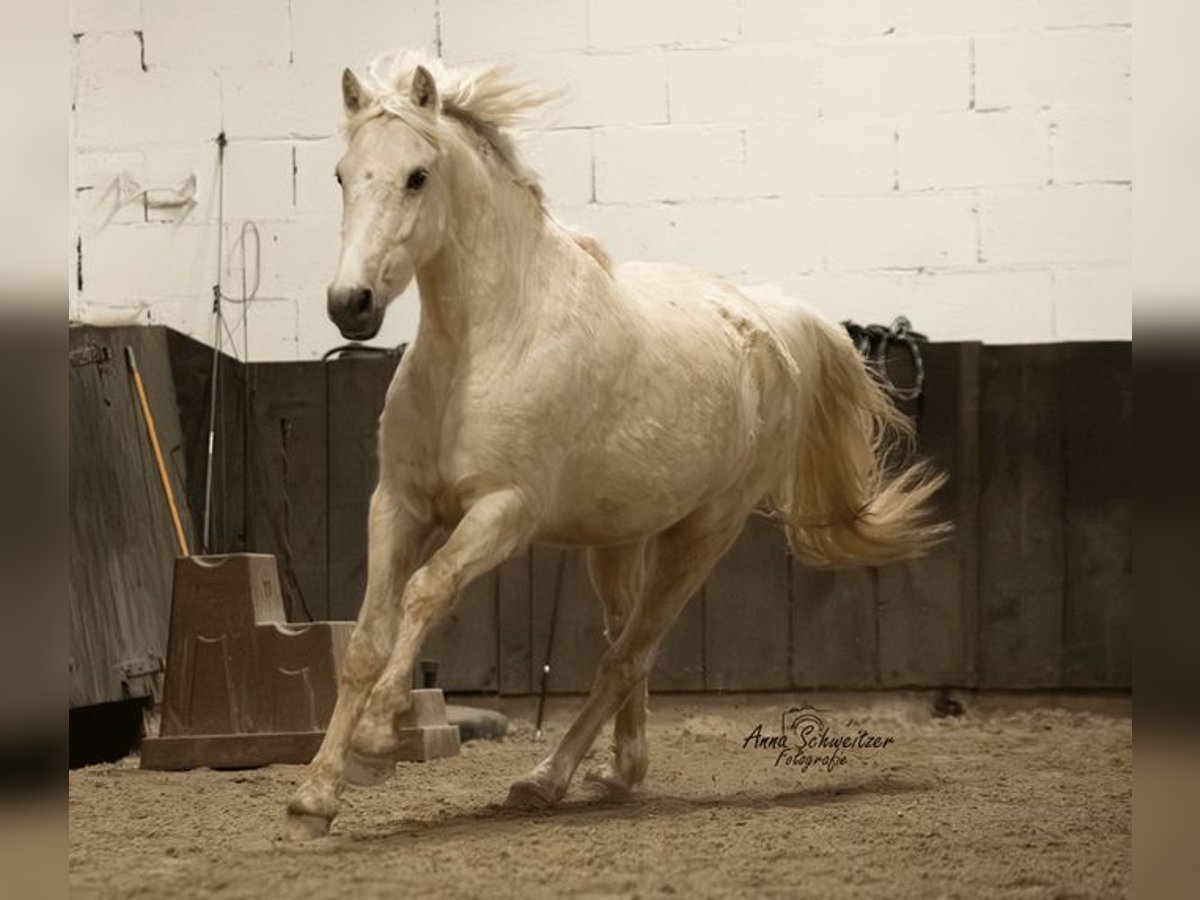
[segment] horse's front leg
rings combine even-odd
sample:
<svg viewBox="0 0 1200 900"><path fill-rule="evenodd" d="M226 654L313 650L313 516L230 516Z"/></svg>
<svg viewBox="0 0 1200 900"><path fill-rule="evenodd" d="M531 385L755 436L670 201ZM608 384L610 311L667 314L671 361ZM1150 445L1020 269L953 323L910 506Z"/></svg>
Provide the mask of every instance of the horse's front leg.
<svg viewBox="0 0 1200 900"><path fill-rule="evenodd" d="M498 565L526 543L532 527L517 491L505 491L488 495L473 504L443 546L413 574L404 592L399 627L386 666L375 683L353 736L352 745L355 753L368 758L392 760L399 752L398 733L399 719L410 709L412 672L416 656L430 629L448 613L455 599L471 581Z"/></svg>
<svg viewBox="0 0 1200 900"><path fill-rule="evenodd" d="M420 505L405 502L397 489L381 481L372 496L368 518L368 574L364 601L347 648L339 678L336 706L319 750L312 761L305 778L288 804L289 830L296 838L323 834L337 812L350 738L370 691L384 667L395 641L400 596L432 531L430 523L416 520L410 510Z"/></svg>

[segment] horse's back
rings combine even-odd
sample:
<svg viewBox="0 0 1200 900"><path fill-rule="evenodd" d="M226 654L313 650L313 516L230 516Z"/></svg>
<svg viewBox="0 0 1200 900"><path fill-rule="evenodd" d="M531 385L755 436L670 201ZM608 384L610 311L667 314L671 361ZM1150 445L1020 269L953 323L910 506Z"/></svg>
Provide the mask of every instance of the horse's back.
<svg viewBox="0 0 1200 900"><path fill-rule="evenodd" d="M763 443L775 443L772 430L782 414L788 356L757 304L731 284L684 266L628 262L614 271L619 292L634 314L628 320L638 332L627 357L613 362L605 402L573 446L564 476L553 537L574 543L572 522L599 520L634 525L644 533L648 514L665 526L713 496L762 480Z"/></svg>

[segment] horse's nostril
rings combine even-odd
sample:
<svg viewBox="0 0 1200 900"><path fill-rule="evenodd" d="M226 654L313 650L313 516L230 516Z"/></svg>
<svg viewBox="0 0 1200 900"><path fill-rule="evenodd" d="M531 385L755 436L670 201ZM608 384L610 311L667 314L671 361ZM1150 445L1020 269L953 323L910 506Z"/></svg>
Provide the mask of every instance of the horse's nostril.
<svg viewBox="0 0 1200 900"><path fill-rule="evenodd" d="M354 309L359 315L364 314L370 311L372 303L372 291L368 288L362 288L356 295L353 300Z"/></svg>

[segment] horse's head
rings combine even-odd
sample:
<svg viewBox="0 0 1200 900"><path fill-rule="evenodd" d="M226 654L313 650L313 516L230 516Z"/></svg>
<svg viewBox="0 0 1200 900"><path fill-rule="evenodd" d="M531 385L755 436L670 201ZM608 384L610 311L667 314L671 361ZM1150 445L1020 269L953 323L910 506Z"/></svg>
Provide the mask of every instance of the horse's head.
<svg viewBox="0 0 1200 900"><path fill-rule="evenodd" d="M406 96L389 95L384 103L348 69L343 73L342 88L348 120L348 146L335 171L343 193L342 246L336 275L328 290L328 315L347 339L369 340L379 331L387 305L407 287L417 270L438 252L445 235L449 206L445 172L439 170L439 154L433 136L438 123L440 101L436 81L425 66L416 66Z"/></svg>

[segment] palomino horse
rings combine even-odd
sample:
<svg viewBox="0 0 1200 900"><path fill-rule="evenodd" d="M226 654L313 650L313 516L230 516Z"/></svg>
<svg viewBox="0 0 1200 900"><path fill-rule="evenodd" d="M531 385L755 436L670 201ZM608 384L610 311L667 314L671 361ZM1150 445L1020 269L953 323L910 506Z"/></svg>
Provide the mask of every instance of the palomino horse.
<svg viewBox="0 0 1200 900"><path fill-rule="evenodd" d="M368 339L378 331L387 306L416 277L420 291L420 324L387 393L379 426L379 481L370 503L368 577L364 602L341 672L337 704L321 747L288 807L290 831L298 836L323 835L336 814L342 785L393 769L397 718L408 709L412 666L423 640L467 584L533 542L587 547L590 573L604 608L610 644L582 710L552 754L510 788L510 805L543 807L559 800L602 727L615 716L613 756L592 778L601 791L622 796L646 776L646 680L662 637L756 509L781 520L796 556L815 566L877 564L920 554L945 531L929 519L927 502L940 481L915 465L888 476L884 462L893 436L907 424L873 380L843 330L771 288L748 291L678 265L629 264L614 269L598 243L564 229L547 211L537 177L522 164L509 130L541 100L498 70L457 72L408 52L380 57L361 81L348 70L342 75L349 147L336 168L344 199L341 256L328 296L328 313L346 338ZM450 536L430 554L428 544L440 528Z"/></svg>

